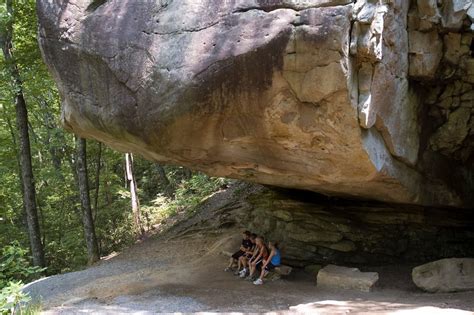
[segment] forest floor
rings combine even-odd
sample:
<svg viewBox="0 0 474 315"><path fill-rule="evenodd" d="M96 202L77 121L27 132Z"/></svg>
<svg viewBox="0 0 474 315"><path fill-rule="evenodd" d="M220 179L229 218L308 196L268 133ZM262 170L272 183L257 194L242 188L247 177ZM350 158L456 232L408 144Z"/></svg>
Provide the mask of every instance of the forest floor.
<svg viewBox="0 0 474 315"><path fill-rule="evenodd" d="M388 266L370 269L379 272L380 279L372 293L324 290L316 287L314 277L302 271L296 270L286 278L256 286L223 270L229 259L220 253L234 249L239 240L239 230L228 229L210 234L199 232L190 235L167 238L163 236L150 238L129 248L120 254L85 270L49 277L30 284L27 289L35 298L41 298L43 314L136 314L213 312L291 314L428 314L474 314L474 292L467 292L447 294L431 294L420 291L412 283L409 275L412 266Z"/></svg>

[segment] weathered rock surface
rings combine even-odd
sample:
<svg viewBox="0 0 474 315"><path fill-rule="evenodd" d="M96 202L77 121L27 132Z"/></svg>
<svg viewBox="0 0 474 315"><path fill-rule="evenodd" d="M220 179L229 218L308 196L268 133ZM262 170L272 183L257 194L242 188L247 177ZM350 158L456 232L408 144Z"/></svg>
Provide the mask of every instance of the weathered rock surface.
<svg viewBox="0 0 474 315"><path fill-rule="evenodd" d="M351 268L332 265L328 265L320 270L317 275L317 287L340 289L349 289L370 292L372 288L379 279L378 272L362 272L356 268Z"/></svg>
<svg viewBox="0 0 474 315"><path fill-rule="evenodd" d="M474 258L448 258L428 263L414 268L412 272L412 278L414 283L420 288L429 292L452 292L470 290L474 290Z"/></svg>
<svg viewBox="0 0 474 315"><path fill-rule="evenodd" d="M280 275L284 275L286 276L290 274L292 270L292 267L284 265L282 265L280 266L275 268L275 272L279 274Z"/></svg>
<svg viewBox="0 0 474 315"><path fill-rule="evenodd" d="M418 264L424 262L449 257L474 257L474 213L467 209L449 209L368 202L330 198L307 191L277 190L254 184L240 183L223 192L219 193L205 201L192 219L176 227L176 233L180 235L205 230L219 230L225 227L235 226L243 230L249 230L263 236L269 241L279 241L284 264L301 267L309 266L306 271L317 270L316 264L323 265L334 264L351 266L410 263ZM308 237L301 238L299 231L303 231Z"/></svg>
<svg viewBox="0 0 474 315"><path fill-rule="evenodd" d="M437 1L410 1L334 0L300 1L278 0L204 1L84 0L38 0L39 40L46 61L58 84L63 102L62 119L65 127L84 137L96 138L121 151L132 151L152 160L183 165L212 174L279 186L311 190L330 195L349 196L401 203L470 207L473 201L473 107L474 61L472 57L471 6L465 1L444 1L440 8ZM302 230L294 236L301 241L336 242L340 235L329 231L317 239L304 240L306 233ZM349 251L354 247L349 243L341 243L336 247Z"/></svg>

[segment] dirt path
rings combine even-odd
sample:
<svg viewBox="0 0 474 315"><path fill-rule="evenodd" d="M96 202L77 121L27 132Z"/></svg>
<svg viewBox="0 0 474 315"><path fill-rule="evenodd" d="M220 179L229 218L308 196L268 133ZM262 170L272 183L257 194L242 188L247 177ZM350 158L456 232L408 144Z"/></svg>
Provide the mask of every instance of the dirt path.
<svg viewBox="0 0 474 315"><path fill-rule="evenodd" d="M408 314L474 314L474 291L452 294L430 294L419 291L412 284L409 277L409 267L395 267L371 268L380 273L380 280L374 292L368 293L348 291L330 291L317 288L311 276L301 271L296 271L285 279L266 283L262 286L258 286L222 271L228 259L219 253L223 250L232 250L237 240L220 235L207 236L197 234L190 237L167 241L163 239L151 239L130 248L123 253L94 267L82 271L55 276L38 281L28 286L27 290L35 297L41 297L45 314L147 314L185 312L221 312L256 313L271 312L279 314Z"/></svg>

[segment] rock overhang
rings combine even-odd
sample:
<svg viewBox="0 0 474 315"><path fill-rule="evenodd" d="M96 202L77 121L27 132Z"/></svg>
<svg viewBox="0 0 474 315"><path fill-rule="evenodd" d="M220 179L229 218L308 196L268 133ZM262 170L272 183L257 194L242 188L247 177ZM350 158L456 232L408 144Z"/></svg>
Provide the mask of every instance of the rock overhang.
<svg viewBox="0 0 474 315"><path fill-rule="evenodd" d="M122 151L132 151L159 162L180 164L218 176L230 177L285 187L312 190L332 195L352 196L393 202L464 207L470 205L469 183L473 170L457 161L448 163L460 180L454 184L432 174L424 161L424 155L436 155L423 142L420 112L423 105L420 94L411 84L409 64L408 2L398 0L383 5L375 1L224 1L220 6L214 1L107 1L91 10L89 0L37 1L40 20L40 43L44 57L58 83L63 103L62 119L66 127L81 136L94 138Z"/></svg>

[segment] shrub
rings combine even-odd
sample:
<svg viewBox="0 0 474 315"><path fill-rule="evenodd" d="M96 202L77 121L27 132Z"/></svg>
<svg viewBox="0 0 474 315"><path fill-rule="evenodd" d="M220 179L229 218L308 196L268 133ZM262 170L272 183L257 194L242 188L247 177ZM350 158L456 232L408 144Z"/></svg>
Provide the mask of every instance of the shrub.
<svg viewBox="0 0 474 315"><path fill-rule="evenodd" d="M45 270L46 268L32 267L29 262L26 249L21 248L18 242L14 242L10 245L6 246L2 249L2 257L0 261L0 314L13 314L17 309L19 314L35 314L39 312L34 305L32 306L26 305L31 299L28 294L22 291L23 281L28 281L32 280Z"/></svg>
<svg viewBox="0 0 474 315"><path fill-rule="evenodd" d="M32 299L28 295L21 290L23 283L20 281L14 282L16 281L11 281L5 286L1 289L0 294L0 314L13 314L16 308L21 310L21 305L27 303Z"/></svg>
<svg viewBox="0 0 474 315"><path fill-rule="evenodd" d="M10 245L6 245L2 250L2 257L0 261L0 288L2 288L12 281L30 281L37 277L41 272L45 270L44 268L34 267L30 266L30 264L27 258L27 250L20 247L19 242L14 242Z"/></svg>

